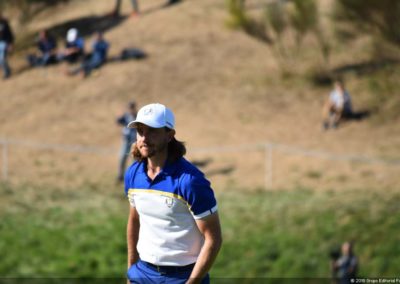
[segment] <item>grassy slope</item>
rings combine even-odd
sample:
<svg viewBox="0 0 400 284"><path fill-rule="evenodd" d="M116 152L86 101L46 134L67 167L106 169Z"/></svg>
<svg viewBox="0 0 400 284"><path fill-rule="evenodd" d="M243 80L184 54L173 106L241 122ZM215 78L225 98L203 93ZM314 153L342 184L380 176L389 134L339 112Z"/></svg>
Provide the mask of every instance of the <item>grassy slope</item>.
<svg viewBox="0 0 400 284"><path fill-rule="evenodd" d="M396 123L373 124L368 121L350 122L337 131L322 133L320 125L320 112L322 101L329 89L318 89L307 82L303 76L282 79L275 60L268 47L238 31L229 30L225 24L227 16L223 2L216 2L212 0L188 1L167 9L158 9L165 1L153 0L143 2L142 9L148 12L137 18L130 18L106 33L106 37L112 42L111 55L116 55L123 48L129 46L139 47L149 53L149 58L140 62L133 61L105 66L97 74L84 81L74 78L67 78L63 75L64 65L40 70L27 71L1 83L0 98L0 136L51 143L92 145L117 148L120 142L120 129L114 125L114 117L122 111L127 100L136 99L139 105L157 101L168 105L176 112L178 137L188 143L190 156L192 147L201 147L252 144L269 141L338 153L354 153L372 156L399 158L400 135ZM10 161L11 165L10 179L17 182L41 182L55 176L51 171L66 173L57 183L70 182L68 176L85 171L84 175L95 180L98 174L103 176L115 171L116 155L103 158L95 156L64 157L53 159L58 154L32 151L19 147L11 147ZM205 154L194 156L199 159L213 158L206 172L225 172L220 169L233 168L230 173L214 175L213 180L218 186L225 186L231 182L255 187L263 185L264 156L252 152L251 158L243 166L243 153L227 156ZM32 31L91 15L101 15L110 10L110 4L105 1L75 1L40 15L25 28ZM278 186L293 186L299 178L306 179L307 173L315 167L309 158L292 163L280 158L274 176ZM352 185L383 185L388 188L397 183L395 178L384 169L361 169L352 181ZM368 88L368 78L351 76L347 83L357 109L364 107L372 94ZM338 47L332 59L332 66L361 61L366 57L365 42L353 44L354 54L348 54L346 47ZM305 47L293 63L293 69L303 75L318 61L313 42L306 39ZM344 186L334 175L341 164L333 164L333 169L327 170L326 179L310 181L314 188L326 183L331 188ZM18 167L22 163L28 163L24 172ZM129 12L129 3L124 3L124 13ZM372 172L368 180L361 172Z"/></svg>
<svg viewBox="0 0 400 284"><path fill-rule="evenodd" d="M381 192L374 190L351 190L340 192L317 192L299 188L296 191L264 192L234 192L219 194L220 212L223 226L224 246L211 273L217 278L290 277L329 277L329 252L345 240L352 240L356 242L355 250L360 262L360 277L396 277L400 263L399 237L397 233L400 223L399 192ZM9 200L11 206L2 209L2 222L0 226L0 246L3 256L0 261L0 275L6 276L111 277L123 277L126 258L124 233L127 213L127 203L121 196L110 191L104 192L95 188L81 188L79 193L40 196L39 191L55 191L51 189L27 188L36 199L34 203L18 202L18 191L24 191L16 188L11 189L3 185L0 189L0 196Z"/></svg>

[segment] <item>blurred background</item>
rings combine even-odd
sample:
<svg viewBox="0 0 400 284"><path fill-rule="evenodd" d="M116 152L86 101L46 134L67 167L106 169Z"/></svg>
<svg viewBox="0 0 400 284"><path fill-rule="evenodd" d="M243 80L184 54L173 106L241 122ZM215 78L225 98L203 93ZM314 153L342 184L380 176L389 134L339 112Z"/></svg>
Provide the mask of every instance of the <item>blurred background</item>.
<svg viewBox="0 0 400 284"><path fill-rule="evenodd" d="M154 102L164 103L174 111L177 122L177 138L186 142L188 150L187 158L199 166L212 183L218 199L223 229L224 245L210 274L216 279L249 283L274 278L298 279L302 278L331 279L331 265L343 242L352 241L358 261L358 277L398 277L400 262L400 187L400 79L400 2L396 0L207 0L195 1L139 0L139 12L133 11L130 1L122 1L119 13L114 12L115 0L13 0L2 0L0 6L3 17L8 20L15 38L7 57L12 72L9 78L0 81L0 145L1 149L0 216L0 277L77 277L124 278L126 268L125 226L129 207L122 184L116 182L121 131L115 120L131 100L139 107ZM36 52L36 41L40 31L46 30L56 39L59 50L63 48L66 34L70 28L76 28L85 41L85 50L90 51L93 34L101 29L110 45L107 62L88 77L65 76L71 66L63 63L31 69L25 56ZM334 78L341 78L352 100L354 116L329 129L323 129L323 107L332 90ZM139 50L147 55L140 60L120 60L123 49Z"/></svg>

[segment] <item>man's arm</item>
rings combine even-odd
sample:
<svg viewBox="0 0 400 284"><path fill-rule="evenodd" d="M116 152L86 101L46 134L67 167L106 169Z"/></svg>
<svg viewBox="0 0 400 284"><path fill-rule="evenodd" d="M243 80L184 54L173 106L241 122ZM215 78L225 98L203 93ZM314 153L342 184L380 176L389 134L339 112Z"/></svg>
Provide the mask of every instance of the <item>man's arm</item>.
<svg viewBox="0 0 400 284"><path fill-rule="evenodd" d="M217 212L202 219L196 220L197 226L205 239L204 243L190 277L186 283L200 283L210 269L221 247L222 243L222 237L220 223L219 219L218 212Z"/></svg>
<svg viewBox="0 0 400 284"><path fill-rule="evenodd" d="M139 222L139 215L136 209L136 208L131 206L130 209L127 226L127 248L128 264L128 268L138 261L139 256L138 255L137 249L137 245L139 234L140 223Z"/></svg>

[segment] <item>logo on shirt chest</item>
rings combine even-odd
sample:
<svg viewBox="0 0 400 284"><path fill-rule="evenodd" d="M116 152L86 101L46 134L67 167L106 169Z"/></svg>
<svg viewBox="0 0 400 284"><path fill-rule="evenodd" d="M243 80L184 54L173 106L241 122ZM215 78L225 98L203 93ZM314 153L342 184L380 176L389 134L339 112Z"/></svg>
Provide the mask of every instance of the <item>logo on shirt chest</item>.
<svg viewBox="0 0 400 284"><path fill-rule="evenodd" d="M166 197L165 200L165 204L166 204L168 208L172 208L172 207L174 204L174 198L170 197Z"/></svg>

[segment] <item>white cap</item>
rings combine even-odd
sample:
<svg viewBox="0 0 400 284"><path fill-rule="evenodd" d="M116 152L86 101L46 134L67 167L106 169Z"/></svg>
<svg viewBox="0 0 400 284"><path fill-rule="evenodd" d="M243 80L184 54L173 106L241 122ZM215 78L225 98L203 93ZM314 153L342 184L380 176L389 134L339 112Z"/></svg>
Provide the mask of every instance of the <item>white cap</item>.
<svg viewBox="0 0 400 284"><path fill-rule="evenodd" d="M161 128L166 127L174 130L175 124L175 119L172 111L163 105L158 103L154 103L145 106L140 109L137 114L136 120L133 121L128 124L128 128L136 128L137 123L141 123L153 128Z"/></svg>
<svg viewBox="0 0 400 284"><path fill-rule="evenodd" d="M68 30L66 38L67 40L67 42L72 42L76 40L78 35L78 30L76 28L72 28Z"/></svg>

